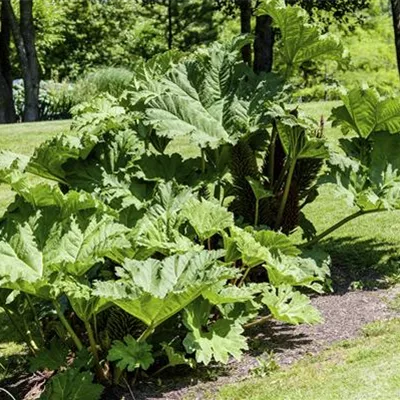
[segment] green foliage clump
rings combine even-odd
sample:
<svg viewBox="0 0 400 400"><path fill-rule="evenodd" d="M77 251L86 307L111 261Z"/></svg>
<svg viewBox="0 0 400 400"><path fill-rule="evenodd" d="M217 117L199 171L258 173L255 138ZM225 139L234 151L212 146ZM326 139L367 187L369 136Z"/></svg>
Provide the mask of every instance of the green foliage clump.
<svg viewBox="0 0 400 400"><path fill-rule="evenodd" d="M134 74L130 70L122 68L109 67L107 68L101 68L86 74L77 81L74 86L74 96L76 104L88 101L102 94L109 94L114 97L120 97L126 89L128 89L132 82Z"/></svg>
<svg viewBox="0 0 400 400"><path fill-rule="evenodd" d="M244 330L269 318L292 324L320 322L322 316L312 307L307 291L322 293L329 276L329 255L300 249L284 234L298 227L302 207L316 198L317 178L326 159L341 191L346 190L363 212L398 208L399 196L396 158L393 152L399 138L398 99L383 99L372 89L354 91L342 98L344 105L333 112L335 123L358 133L358 137L341 142L347 157L329 151L322 134L322 127L294 109L284 107L285 81L302 62L322 55L336 58L343 52L340 44L305 23L305 14L297 7L285 7L281 1L267 1L257 13L270 12L282 33L283 77L272 74L257 75L240 61L240 49L248 40L242 37L228 44L215 44L190 56L170 51L138 66L130 89L119 99L107 94L74 107L73 133L60 135L41 145L30 158L7 152L0 153L0 178L16 195L0 222L0 266L2 307L8 310L22 299L30 304L41 343L36 343L29 331L20 331L35 359L31 364L37 368L51 368L56 372L49 382L44 395L51 399L65 394L96 399L100 396L101 384L119 383L132 374L155 374L178 365L193 367L198 363L228 362L231 357L239 358L247 346ZM195 145L198 155L187 159L169 150L170 141L183 140ZM50 322L39 318L35 310L35 302L52 307ZM66 350L53 355L55 340L65 343ZM299 32L308 33L309 41L297 41ZM81 355L88 347L91 352L84 362ZM34 181L28 179L32 174L42 179ZM73 364L66 370L66 358Z"/></svg>

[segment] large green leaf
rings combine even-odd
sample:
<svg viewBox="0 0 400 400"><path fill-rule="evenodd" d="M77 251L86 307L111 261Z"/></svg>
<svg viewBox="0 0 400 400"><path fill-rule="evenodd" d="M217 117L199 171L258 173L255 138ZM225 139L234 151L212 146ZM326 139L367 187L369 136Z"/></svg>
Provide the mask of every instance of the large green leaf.
<svg viewBox="0 0 400 400"><path fill-rule="evenodd" d="M158 54L154 56L150 59L142 62L137 65L134 72L135 74L134 79L136 87L146 87L150 84L155 80L159 79L165 75L184 55L184 54L176 50L172 50L162 53Z"/></svg>
<svg viewBox="0 0 400 400"><path fill-rule="evenodd" d="M132 123L126 120L125 110L108 99L98 99L92 103L81 105L81 114L74 124L77 134L61 135L43 144L37 149L26 167L26 171L50 179L60 182L72 189L85 191L91 193L92 197L99 199L119 212L129 207L142 208L145 200L149 197L149 193L154 187L151 182L145 183L135 178L140 169L137 162L144 152L144 145L134 127Z"/></svg>
<svg viewBox="0 0 400 400"><path fill-rule="evenodd" d="M43 182L35 184L31 184L31 180L27 174L13 170L8 173L3 175L0 180L9 184L10 189L18 195L27 203L35 209L45 207L53 207L58 209L62 219L74 213L84 210L97 210L112 215L117 215L116 211L112 209L92 195L86 192L71 190L64 194L58 185ZM1 170L0 175L6 171Z"/></svg>
<svg viewBox="0 0 400 400"><path fill-rule="evenodd" d="M278 121L278 131L281 142L285 152L290 159L294 160L307 158L326 159L329 155L326 139L314 137L308 133L315 131L316 127L309 121L302 120L291 115L286 115Z"/></svg>
<svg viewBox="0 0 400 400"><path fill-rule="evenodd" d="M73 216L60 220L57 210L49 209L43 209L25 217L22 221L10 219L1 233L0 244L0 274L3 286L47 297L49 295L50 283L49 279L53 272L63 272L81 276L97 263L101 261L106 257L113 259L119 258L120 251L131 245L125 237L127 229L121 225L115 223L111 218L106 216L100 217L94 215L88 218Z"/></svg>
<svg viewBox="0 0 400 400"><path fill-rule="evenodd" d="M253 233L234 226L230 228L230 236L225 235L224 240L225 247L227 254L232 258L227 258L227 261L234 261L240 258L242 259L244 265L248 267L254 267L270 261L272 260L272 255L268 248L255 238Z"/></svg>
<svg viewBox="0 0 400 400"><path fill-rule="evenodd" d="M241 81L249 71L243 69L237 74L240 56L240 48L245 42L239 40L230 44L215 44L204 50L199 50L192 59L182 62L173 68L160 82L156 83L157 88L146 106L146 119L155 127L157 135L173 138L185 136L194 144L204 149L209 148L214 149L226 143L234 144L239 136L250 132L252 124L252 110L256 108L255 103L251 109L249 98L260 91L260 99L266 101L268 90L268 85L257 87L259 79L250 90L242 85Z"/></svg>
<svg viewBox="0 0 400 400"><path fill-rule="evenodd" d="M318 311L311 305L310 300L307 296L296 291L294 291L292 287L288 285L283 285L277 288L271 286L268 290L265 291L262 298L262 302L268 307L273 317L278 320L292 324L297 324L302 323L313 324L321 322L321 317Z"/></svg>
<svg viewBox="0 0 400 400"><path fill-rule="evenodd" d="M83 190L90 193L120 213L130 207L134 207L138 210L142 208L149 197L154 187L153 182L144 182L138 175L142 175L138 162L144 152L144 146L136 131L129 129L123 129L116 132L105 132L86 157L77 159L71 158L62 161L61 167L64 174L63 180L72 188L78 190Z"/></svg>
<svg viewBox="0 0 400 400"><path fill-rule="evenodd" d="M168 181L175 180L179 183L186 184L195 183L197 176L196 169L199 170L200 166L200 159L193 159L183 160L182 155L178 154L168 155L161 154L163 155L147 154L149 155L143 155L138 163L144 175L145 179L158 181L161 180Z"/></svg>
<svg viewBox="0 0 400 400"><path fill-rule="evenodd" d="M0 274L3 283L13 283L22 280L28 283L33 283L42 279L44 274L43 257L36 241L35 233L32 228L28 223L15 225L13 234L0 241Z"/></svg>
<svg viewBox="0 0 400 400"><path fill-rule="evenodd" d="M227 285L223 282L218 284L211 287L202 294L204 299L206 299L211 303L215 305L227 304L248 302L253 300L254 295L257 291L254 290L254 288L247 286L243 286L239 287L234 285Z"/></svg>
<svg viewBox="0 0 400 400"><path fill-rule="evenodd" d="M0 180L3 182L8 181L3 178L10 172L16 170L21 172L24 171L29 161L29 157L19 154L14 153L7 151L2 150L0 153Z"/></svg>
<svg viewBox="0 0 400 400"><path fill-rule="evenodd" d="M125 236L128 231L128 229L107 217L99 218L94 217L84 223L72 218L61 224L57 224L53 229L44 249L44 260L47 266L55 270L59 270L80 276L86 273L93 265L107 257L115 260L119 260L119 250L130 247L130 243Z"/></svg>
<svg viewBox="0 0 400 400"><path fill-rule="evenodd" d="M334 126L341 126L345 132L351 130L358 134L361 138L367 138L374 132L383 132L396 133L400 132L400 99L396 98L382 99L376 90L368 87L359 87L352 90L342 96L343 106L332 109L332 118Z"/></svg>
<svg viewBox="0 0 400 400"><path fill-rule="evenodd" d="M386 132L375 132L369 136L368 142L364 138L362 143L357 143L354 138L350 141L342 141L341 143L344 150L349 153L348 157L336 154L330 159L330 172L325 181L337 183L337 192L344 197L350 206L355 206L364 212L369 212L377 210L385 210L398 209L400 206L400 174L399 176L400 165L396 149L400 146L399 135L393 134Z"/></svg>
<svg viewBox="0 0 400 400"><path fill-rule="evenodd" d="M198 297L209 287L219 281L232 276L232 271L219 265L217 260L222 256L221 252L214 252L202 251L196 253L192 252L181 255L170 256L161 261L154 259L148 259L144 261L126 260L122 268L118 268L117 273L120 277L119 281L97 282L95 294L112 302L120 307L149 326L154 328L184 308Z"/></svg>
<svg viewBox="0 0 400 400"><path fill-rule="evenodd" d="M220 319L209 325L209 318L211 310L211 304L204 300L199 300L187 307L185 311L184 323L190 331L185 338L183 342L185 348L188 353L195 353L196 361L207 365L213 360L226 364L229 360L230 355L239 360L243 350L248 350L246 338L242 336L243 330L239 323L232 320L224 319Z"/></svg>
<svg viewBox="0 0 400 400"><path fill-rule="evenodd" d="M277 287L282 285L299 286L307 287L322 293L322 288L321 284L323 284L326 278L327 270L322 268L311 258L282 256L274 260L276 262L268 263L266 266L270 283Z"/></svg>
<svg viewBox="0 0 400 400"><path fill-rule="evenodd" d="M321 35L320 31L317 25L309 25L309 15L299 7L295 6L286 6L284 0L265 0L261 2L256 11L256 16L267 15L272 16L275 26L281 31L281 42L278 50L285 66L285 76L287 77L293 73L293 69L310 60L317 60L323 58L341 59L343 55L343 47L337 39L328 35Z"/></svg>
<svg viewBox="0 0 400 400"><path fill-rule="evenodd" d="M151 351L153 347L145 342L139 342L129 335L124 338L124 342L118 340L114 342L110 350L109 351L107 359L110 361L117 361L117 366L122 370L126 369L130 372L140 368L147 370L154 361L154 359Z"/></svg>
<svg viewBox="0 0 400 400"><path fill-rule="evenodd" d="M107 93L97 97L88 102L80 103L71 110L74 116L72 128L87 135L99 136L105 132L112 130L121 130L125 128L129 119L126 115L126 110L119 105L119 100Z"/></svg>
<svg viewBox="0 0 400 400"><path fill-rule="evenodd" d="M216 120L201 104L199 101L190 97L179 96L175 94L166 93L154 99L149 103L149 107L146 112L147 118L155 127L158 135L167 137L173 139L182 136L188 136L191 142L202 147L207 147L216 148L220 145L230 141L229 135L222 126L220 121Z"/></svg>
<svg viewBox="0 0 400 400"><path fill-rule="evenodd" d="M65 372L59 373L50 379L46 386L46 390L40 397L41 400L99 400L103 391L103 386L93 383L93 375L89 372L81 372L77 369L69 368Z"/></svg>
<svg viewBox="0 0 400 400"><path fill-rule="evenodd" d="M53 284L52 291L57 295L62 293L66 295L76 315L84 322L88 322L96 315L108 307L111 304L105 299L94 295L93 291L88 282L83 279L79 280L71 276L67 276L62 273Z"/></svg>
<svg viewBox="0 0 400 400"><path fill-rule="evenodd" d="M45 178L55 180L61 182L65 182L65 173L62 167L67 160L72 159L86 158L95 145L98 141L98 137L93 135L87 135L75 136L62 134L44 143L36 149L34 154L28 163L27 170L29 172Z"/></svg>
<svg viewBox="0 0 400 400"><path fill-rule="evenodd" d="M188 201L193 198L192 190L186 188L182 188L171 181L169 182L160 184L157 188L150 206L143 217L137 223L131 235L132 241L136 250L136 258L145 258L150 256L157 252L167 255L178 253L183 253L200 247L196 246L194 242L182 234L180 230L181 226L185 220L182 211Z"/></svg>
<svg viewBox="0 0 400 400"><path fill-rule="evenodd" d="M183 216L187 219L196 232L196 233L199 238L201 243L210 238L214 235L234 225L234 221L233 214L217 203L214 203L203 199L200 201L196 199L190 199L185 205L182 211Z"/></svg>
<svg viewBox="0 0 400 400"><path fill-rule="evenodd" d="M254 234L255 239L263 246L267 248L274 256L278 256L282 254L289 256L297 256L300 252L299 250L288 236L282 233L272 231L262 230L260 231L255 231Z"/></svg>

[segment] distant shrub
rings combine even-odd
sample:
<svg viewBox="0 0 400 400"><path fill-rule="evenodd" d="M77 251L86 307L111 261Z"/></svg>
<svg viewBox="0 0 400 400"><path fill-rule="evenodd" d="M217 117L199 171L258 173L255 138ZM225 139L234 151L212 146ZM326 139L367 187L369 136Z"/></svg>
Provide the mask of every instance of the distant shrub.
<svg viewBox="0 0 400 400"><path fill-rule="evenodd" d="M87 101L99 95L108 93L115 97L120 97L124 90L128 88L133 78L133 72L123 68L118 68L111 67L107 68L102 68L86 75L79 79L76 83L66 82L61 83L49 80L40 82L39 105L39 110L40 120L48 120L67 119L71 118L71 108L80 103ZM24 86L22 80L15 80L13 86L15 105L19 121L22 121L24 109Z"/></svg>
<svg viewBox="0 0 400 400"><path fill-rule="evenodd" d="M74 96L78 103L87 101L98 95L108 93L115 97L119 97L129 86L133 78L133 72L123 68L108 67L106 68L102 68L87 74L77 81L74 90Z"/></svg>
<svg viewBox="0 0 400 400"><path fill-rule="evenodd" d="M52 81L41 81L40 85L39 100L39 120L49 120L66 119L71 118L70 110L76 103L73 91L73 84L66 82L60 83ZM22 120L24 109L24 88L22 80L15 80L13 86L15 104L17 115L19 120Z"/></svg>
<svg viewBox="0 0 400 400"><path fill-rule="evenodd" d="M328 101L337 100L340 98L338 94L337 85L330 85L321 83L308 87L299 89L294 92L293 97L294 100L302 102L321 101L321 100Z"/></svg>

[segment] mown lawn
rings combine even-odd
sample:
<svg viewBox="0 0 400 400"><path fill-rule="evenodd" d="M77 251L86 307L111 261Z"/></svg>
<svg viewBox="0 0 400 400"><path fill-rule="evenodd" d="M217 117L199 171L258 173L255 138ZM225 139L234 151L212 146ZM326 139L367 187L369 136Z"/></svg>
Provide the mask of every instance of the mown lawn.
<svg viewBox="0 0 400 400"><path fill-rule="evenodd" d="M52 121L29 123L6 125L0 125L0 150L9 150L17 153L28 154L32 154L36 146L37 146L47 139L55 135L55 134L69 130L71 121L67 120L60 121Z"/></svg>
<svg viewBox="0 0 400 400"><path fill-rule="evenodd" d="M363 335L358 339L340 343L317 356L305 358L289 369L271 373L269 377L261 379L249 379L244 383L226 386L220 392L217 396L208 397L219 400L243 400L247 399L256 400L391 400L400 399L400 320L394 320L389 322L379 322L365 327Z"/></svg>

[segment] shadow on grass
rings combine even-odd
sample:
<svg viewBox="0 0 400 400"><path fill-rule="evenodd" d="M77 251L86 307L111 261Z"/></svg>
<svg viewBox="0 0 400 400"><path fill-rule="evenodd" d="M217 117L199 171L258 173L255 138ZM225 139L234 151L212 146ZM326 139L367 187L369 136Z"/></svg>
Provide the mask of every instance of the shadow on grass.
<svg viewBox="0 0 400 400"><path fill-rule="evenodd" d="M356 237L343 237L339 238L330 238L321 243L319 247L331 256L332 262L331 268L333 288L336 293L343 293L352 289L358 289L371 290L387 286L387 278L393 278L400 277L400 246L395 243L372 239L363 239Z"/></svg>

